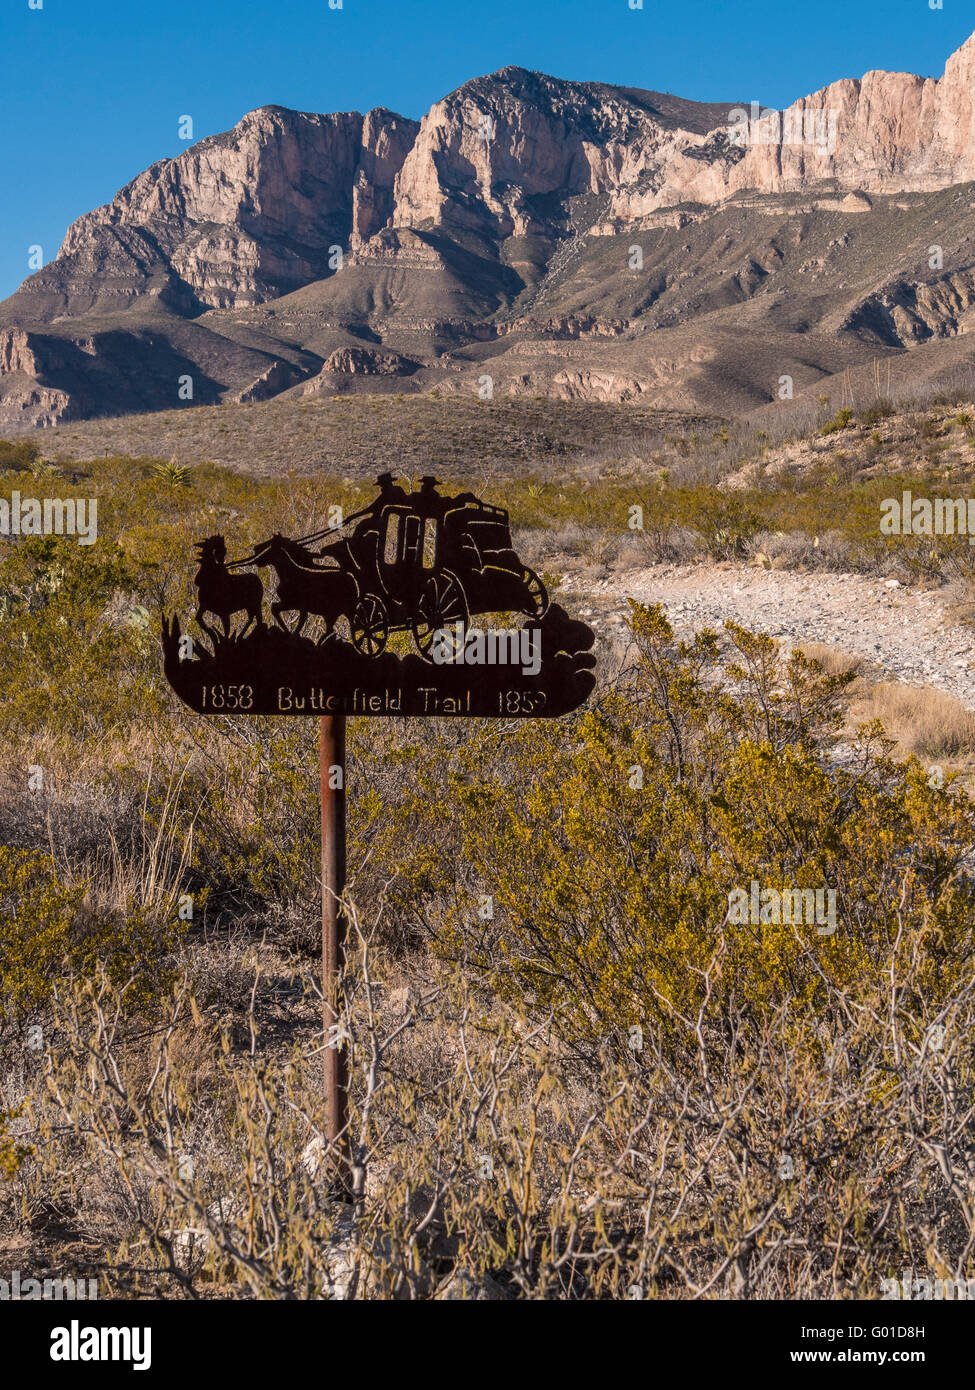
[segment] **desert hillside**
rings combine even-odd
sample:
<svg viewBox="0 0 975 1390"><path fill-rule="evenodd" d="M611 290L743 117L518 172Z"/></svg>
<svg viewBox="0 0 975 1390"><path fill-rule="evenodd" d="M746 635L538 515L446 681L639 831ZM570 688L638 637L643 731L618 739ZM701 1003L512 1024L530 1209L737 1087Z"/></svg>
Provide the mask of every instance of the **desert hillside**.
<svg viewBox="0 0 975 1390"><path fill-rule="evenodd" d="M881 71L839 80L779 113L735 102L702 103L634 88L565 81L512 66L466 83L414 121L387 110L323 115L267 106L246 114L234 128L155 164L69 228L57 257L0 306L0 425L15 430L128 413L354 392L429 392L624 403L696 413L740 414L779 399L785 377L795 393L880 359L897 361L965 334L975 296L972 242L975 35L949 58L939 80ZM931 374L926 359L907 370Z"/></svg>

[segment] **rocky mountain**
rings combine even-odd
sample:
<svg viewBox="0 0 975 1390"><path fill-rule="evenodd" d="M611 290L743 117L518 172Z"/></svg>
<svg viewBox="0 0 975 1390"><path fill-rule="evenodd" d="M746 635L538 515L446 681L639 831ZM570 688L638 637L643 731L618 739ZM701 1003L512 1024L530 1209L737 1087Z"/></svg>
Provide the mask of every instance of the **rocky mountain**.
<svg viewBox="0 0 975 1390"><path fill-rule="evenodd" d="M966 332L975 296L971 181L975 180L975 34L948 61L941 79L878 72L836 82L778 114L730 102L710 105L637 89L564 81L512 67L462 85L417 122L386 110L322 115L266 107L137 176L111 202L73 223L57 256L0 306L0 426L10 430L99 415L314 392L440 390L537 394L616 400L735 413L773 399L784 375L800 389L833 372Z"/></svg>

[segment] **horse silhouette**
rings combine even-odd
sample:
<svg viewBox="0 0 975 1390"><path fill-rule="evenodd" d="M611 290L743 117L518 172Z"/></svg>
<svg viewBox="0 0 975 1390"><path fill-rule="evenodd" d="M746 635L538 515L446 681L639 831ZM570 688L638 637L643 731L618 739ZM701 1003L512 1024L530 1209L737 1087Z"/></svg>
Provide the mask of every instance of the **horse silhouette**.
<svg viewBox="0 0 975 1390"><path fill-rule="evenodd" d="M226 567L226 547L222 536L212 536L196 544L200 564L194 580L198 595L196 623L213 638L217 634L203 619L208 612L221 620L224 638L229 636L231 619L236 612L247 611L247 621L240 635L244 635L253 624L263 626L261 610L263 586L259 576L252 574L235 575Z"/></svg>
<svg viewBox="0 0 975 1390"><path fill-rule="evenodd" d="M313 553L300 542L288 540L277 533L255 551L251 561L259 568L269 566L275 570L277 577L277 600L271 604L271 613L279 627L296 635L300 634L310 614L324 618L326 629L319 641L324 641L333 631L339 617L351 618L358 596L358 586L353 576L337 566L326 568L315 565ZM289 629L282 614L297 611L298 623Z"/></svg>

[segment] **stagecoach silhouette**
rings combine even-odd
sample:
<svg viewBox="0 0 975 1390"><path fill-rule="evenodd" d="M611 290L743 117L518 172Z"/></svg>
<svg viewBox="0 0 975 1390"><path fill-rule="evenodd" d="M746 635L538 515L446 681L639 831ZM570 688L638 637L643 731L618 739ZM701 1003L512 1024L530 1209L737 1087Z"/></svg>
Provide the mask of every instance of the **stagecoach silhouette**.
<svg viewBox="0 0 975 1390"><path fill-rule="evenodd" d="M431 661L435 633L442 632L445 656L462 641L472 615L510 611L541 620L548 608L548 596L540 577L520 560L512 545L508 511L484 503L471 492L448 498L437 493L438 479L423 476L419 491L405 492L387 472L378 478L379 496L368 507L345 519L344 524L290 541L277 533L242 560L226 565L218 548L209 554L210 570L201 569L197 576L200 612L213 611L225 622L226 611L247 610L249 624L253 616L253 594L241 588L237 596L230 592L248 576L230 573L241 566L272 567L277 575L277 596L270 609L276 625L294 635L300 634L311 613L325 620L324 642L341 617L348 621L352 644L362 655L379 656L394 631L410 631L420 655ZM312 546L340 533L316 549Z"/></svg>

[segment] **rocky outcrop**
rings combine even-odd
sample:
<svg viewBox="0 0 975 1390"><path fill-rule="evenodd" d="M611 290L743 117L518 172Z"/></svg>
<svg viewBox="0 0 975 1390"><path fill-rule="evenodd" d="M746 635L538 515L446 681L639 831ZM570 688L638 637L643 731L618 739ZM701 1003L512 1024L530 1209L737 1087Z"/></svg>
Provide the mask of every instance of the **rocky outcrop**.
<svg viewBox="0 0 975 1390"><path fill-rule="evenodd" d="M424 116L415 142L396 180L395 223L408 226L444 225L488 232L498 238L546 235L554 231L591 226L600 213L621 213L627 196L653 199L667 183L667 170L690 148L723 164L738 159L725 137L699 134L702 110L717 123L728 109L669 99L673 107L666 116L657 108L657 94L559 80L513 67L466 84L436 105ZM697 174L699 165L689 161L683 172Z"/></svg>
<svg viewBox="0 0 975 1390"><path fill-rule="evenodd" d="M359 348L347 348L334 351L325 362L322 372L335 372L353 375L384 376L399 376L407 374L416 369L417 364L412 362L398 354Z"/></svg>
<svg viewBox="0 0 975 1390"><path fill-rule="evenodd" d="M867 297L850 312L840 327L851 331L872 334L881 342L894 346L908 347L932 338L949 338L965 332L975 319L975 270L953 271L929 283L913 283L900 278L876 294Z"/></svg>
<svg viewBox="0 0 975 1390"><path fill-rule="evenodd" d="M260 402L269 399L295 384L296 372L290 365L276 360L248 386L236 394L233 398L238 403Z"/></svg>
<svg viewBox="0 0 975 1390"><path fill-rule="evenodd" d="M84 417L90 404L83 391L70 392L49 380L69 368L70 351L44 337L18 329L0 331L0 426L7 428L27 428L46 427L69 420ZM82 351L92 349L90 343L78 345Z"/></svg>
<svg viewBox="0 0 975 1390"><path fill-rule="evenodd" d="M352 223L350 239L353 249L366 242L394 218L394 192L395 180L415 139L420 124L383 109L370 112L364 117L360 145L360 153L353 191Z"/></svg>
<svg viewBox="0 0 975 1390"><path fill-rule="evenodd" d="M401 378L412 374L417 371L419 364L397 353L366 348L353 347L335 350L328 356L319 373L296 388L294 394L309 396L332 393L350 379L363 378Z"/></svg>
<svg viewBox="0 0 975 1390"><path fill-rule="evenodd" d="M498 237L533 235L579 215L607 231L677 204L721 202L739 191L794 192L833 182L845 189L881 192L926 191L975 178L975 34L949 60L941 80L879 71L839 81L777 113L753 106L709 108L714 125L702 132L698 103L678 103L665 121L654 103L658 94L559 81L512 67L464 86L429 111L396 180L395 222L400 225L444 224L491 230Z"/></svg>
<svg viewBox="0 0 975 1390"><path fill-rule="evenodd" d="M29 377L11 376L0 379L0 428L15 432L40 428L46 428L73 420L86 418L89 413L84 396L40 385Z"/></svg>
<svg viewBox="0 0 975 1390"><path fill-rule="evenodd" d="M833 179L842 187L878 192L925 191L975 179L975 38L974 34L948 61L941 80L873 70L860 80L844 79L794 103L778 122L780 139L763 140L763 130L752 130L757 140L748 144L728 183L733 188L753 187L768 191L794 191L806 188L818 181ZM705 176L698 185L702 192L719 196L724 192ZM765 134L775 135L776 121Z"/></svg>
<svg viewBox="0 0 975 1390"><path fill-rule="evenodd" d="M110 201L70 226L56 261L28 280L14 299L19 323L117 310L142 297L180 314L260 304L335 272L339 250L364 262L441 265L438 249L411 236L409 229L478 232L495 242L533 237L561 238L573 231L610 232L628 224L685 217L678 204L712 205L747 190L791 192L827 185L856 192L927 190L975 178L975 35L949 59L941 80L881 72L839 81L777 114L722 103L708 106L648 92L558 80L513 66L467 83L432 107L419 123L387 111L313 115L270 105L249 113L228 133L205 139L173 159L156 162Z"/></svg>
<svg viewBox="0 0 975 1390"><path fill-rule="evenodd" d="M35 376L40 369L38 359L32 341L31 335L20 329L0 331L0 372L7 374L20 372Z"/></svg>
<svg viewBox="0 0 975 1390"><path fill-rule="evenodd" d="M393 182L418 129L417 123L384 110L321 116L270 106L249 113L228 133L204 139L176 158L154 164L123 188L112 201L77 220L69 229L56 260L25 282L14 301L23 321L47 321L65 314L114 312L141 296L157 296L174 312L191 314L203 308L229 308L260 304L333 272L337 254L372 235L389 220L393 209Z"/></svg>
<svg viewBox="0 0 975 1390"><path fill-rule="evenodd" d="M187 373L199 381L195 400L264 400L299 383L397 375L436 365L457 348L512 337L572 341L623 338L756 298L784 255L743 246L735 266L717 265L725 242L715 233L712 277L666 311L657 305L696 272L681 261L699 224L732 209L826 215L871 214L875 197L927 194L975 179L975 34L949 60L940 80L880 71L841 80L777 113L728 103L704 104L638 89L560 80L512 66L466 83L415 121L386 110L320 115L267 106L249 113L233 128L154 165L69 228L57 259L27 280L0 312L0 417L48 422L57 411L155 408ZM969 257L940 276L905 276L897 265L831 309L830 331L847 331L894 347L963 331L970 306ZM591 243L653 230L653 246L674 235L674 256L636 293L622 252L613 287ZM637 377L609 381L576 362L550 384L558 394L610 399L640 394ZM842 289L830 240L794 265L793 286L829 278ZM173 321L196 328L193 335L173 333Z"/></svg>

